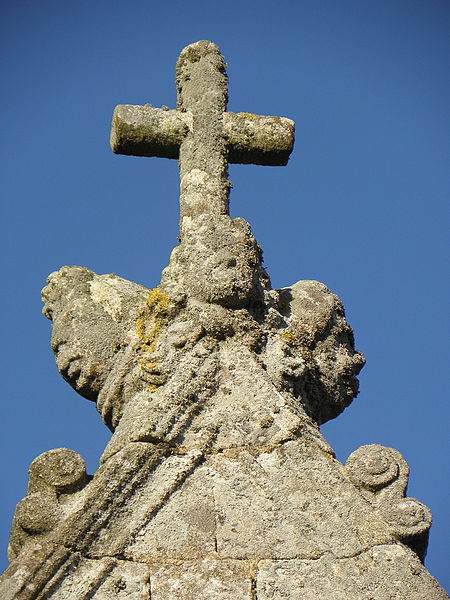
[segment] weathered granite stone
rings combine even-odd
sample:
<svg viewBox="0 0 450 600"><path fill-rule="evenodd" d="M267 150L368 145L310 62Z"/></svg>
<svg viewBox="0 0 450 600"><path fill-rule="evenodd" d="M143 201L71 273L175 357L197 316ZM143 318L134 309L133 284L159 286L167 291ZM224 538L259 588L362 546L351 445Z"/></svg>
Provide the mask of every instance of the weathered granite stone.
<svg viewBox="0 0 450 600"><path fill-rule="evenodd" d="M264 164L285 164L293 143L293 123L286 119L226 113L226 78L224 61L214 43L201 41L182 51L177 66L178 107L174 111L144 107L118 106L113 118L112 145L117 152L180 158L180 243L173 251L158 287L150 290L112 275L97 275L84 267L65 267L50 275L43 291L44 313L53 323L52 345L61 375L83 396L95 402L101 417L113 433L96 472L88 477L82 457L67 449L50 450L31 464L27 496L17 506L10 538L10 565L0 581L0 595L6 600L107 600L118 599L187 600L267 600L284 599L365 600L442 599L447 596L422 566L431 519L428 509L416 500L404 497L409 469L398 451L376 445L361 447L341 466L319 431L319 425L343 412L358 392L356 376L365 362L355 345L340 300L318 281L305 281L274 291L262 263L262 253L246 221L228 216L227 162L234 160Z"/></svg>

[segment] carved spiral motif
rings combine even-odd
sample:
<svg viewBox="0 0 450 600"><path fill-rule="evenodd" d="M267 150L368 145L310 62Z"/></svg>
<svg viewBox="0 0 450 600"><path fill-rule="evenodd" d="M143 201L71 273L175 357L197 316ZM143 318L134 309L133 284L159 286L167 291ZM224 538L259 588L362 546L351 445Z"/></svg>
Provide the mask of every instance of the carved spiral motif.
<svg viewBox="0 0 450 600"><path fill-rule="evenodd" d="M432 516L429 510L425 505L413 498L404 498L397 503L383 510L383 518L392 528L396 535L402 538L406 538L418 535L427 531L431 525Z"/></svg>
<svg viewBox="0 0 450 600"><path fill-rule="evenodd" d="M74 492L85 483L86 473L86 467L85 462L79 454L71 450L64 448L60 448L51 450L40 455L33 461L30 467L30 475L36 475L60 493Z"/></svg>
<svg viewBox="0 0 450 600"><path fill-rule="evenodd" d="M347 471L352 481L356 486L365 488L371 490L375 490L384 487L396 478L399 471L399 467L394 457L388 448L375 444L360 447L350 455L346 463Z"/></svg>
<svg viewBox="0 0 450 600"><path fill-rule="evenodd" d="M47 532L54 528L61 517L61 511L56 503L54 503L44 494L38 492L25 497L16 507L15 518L20 526L29 534L38 534Z"/></svg>

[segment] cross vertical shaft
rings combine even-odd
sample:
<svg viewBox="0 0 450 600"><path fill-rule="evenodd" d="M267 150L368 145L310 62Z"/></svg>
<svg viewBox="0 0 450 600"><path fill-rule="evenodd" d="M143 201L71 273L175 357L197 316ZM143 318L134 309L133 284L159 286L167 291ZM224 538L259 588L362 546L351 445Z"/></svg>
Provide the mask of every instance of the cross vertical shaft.
<svg viewBox="0 0 450 600"><path fill-rule="evenodd" d="M199 214L211 213L218 214L229 214L229 182L227 178L227 147L223 132L223 116L226 111L227 101L227 79L225 62L217 46L210 41L200 41L185 48L178 59L176 68L177 100L177 109L183 112L188 110L192 116L192 123L189 132L181 144L179 157L180 179L180 224L185 216L193 217Z"/></svg>

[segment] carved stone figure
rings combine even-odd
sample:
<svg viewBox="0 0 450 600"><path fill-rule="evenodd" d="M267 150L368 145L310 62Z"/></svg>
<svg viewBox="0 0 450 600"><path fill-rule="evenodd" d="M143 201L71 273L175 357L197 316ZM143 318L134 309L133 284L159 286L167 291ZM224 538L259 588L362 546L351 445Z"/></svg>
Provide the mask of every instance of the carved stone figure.
<svg viewBox="0 0 450 600"><path fill-rule="evenodd" d="M342 467L319 431L319 425L341 414L359 390L356 376L364 364L338 298L318 281L302 281L275 291L262 264L262 253L246 221L228 215L227 161L285 165L293 144L294 123L287 119L226 112L226 78L224 61L214 43L202 41L183 49L177 64L178 109L172 111L150 107L117 106L113 117L112 146L115 152L180 159L180 240L157 287L150 290L113 275L97 275L84 267L65 267L50 275L42 294L45 314L53 323L52 346L61 375L84 397L95 402L101 417L113 433L94 476L87 476L82 458L68 449L49 450L32 462L27 496L17 506L10 540L10 565L0 583L2 598L23 600L46 599L244 599L251 600L337 598L344 600L446 598L445 593L422 566L431 519L428 509L415 499L404 497L409 469L398 451L373 444L356 450Z"/></svg>

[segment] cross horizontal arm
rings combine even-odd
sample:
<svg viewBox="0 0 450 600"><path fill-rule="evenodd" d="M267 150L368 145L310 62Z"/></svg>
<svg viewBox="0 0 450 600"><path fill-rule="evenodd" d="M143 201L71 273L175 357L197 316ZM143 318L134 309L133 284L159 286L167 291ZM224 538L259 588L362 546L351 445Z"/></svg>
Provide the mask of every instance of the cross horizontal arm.
<svg viewBox="0 0 450 600"><path fill-rule="evenodd" d="M150 106L120 105L114 109L110 141L113 152L120 154L178 159L180 145L193 126L193 118L190 111L168 110ZM223 134L228 150L228 162L233 163L275 166L287 164L294 142L294 134L295 126L293 121L285 117L262 116L245 113L236 113L226 112L223 116Z"/></svg>
<svg viewBox="0 0 450 600"><path fill-rule="evenodd" d="M176 110L166 110L148 105L141 106L137 105L117 105L113 114L110 141L111 147L114 153L119 154L179 159L179 147L189 131L189 123L192 119L189 114Z"/></svg>
<svg viewBox="0 0 450 600"><path fill-rule="evenodd" d="M267 166L281 166L286 165L294 144L295 125L293 120L284 117L262 116L246 113L236 113L226 112L223 117L223 132L227 142L229 163L266 165Z"/></svg>

